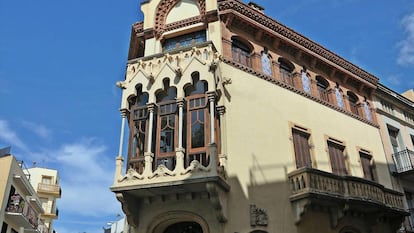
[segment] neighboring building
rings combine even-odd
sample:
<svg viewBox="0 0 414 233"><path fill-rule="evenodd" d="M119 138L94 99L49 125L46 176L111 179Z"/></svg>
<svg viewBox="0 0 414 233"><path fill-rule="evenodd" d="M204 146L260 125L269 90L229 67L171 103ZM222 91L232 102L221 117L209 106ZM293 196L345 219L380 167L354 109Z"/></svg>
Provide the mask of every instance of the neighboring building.
<svg viewBox="0 0 414 233"><path fill-rule="evenodd" d="M414 232L414 94L413 90L409 90L401 95L380 84L375 95L376 99L375 103L382 136L384 144L384 148L390 168L395 177L393 180L394 187L405 193L406 205L410 213L403 225L405 231Z"/></svg>
<svg viewBox="0 0 414 233"><path fill-rule="evenodd" d="M34 167L27 170L31 175L30 183L34 187L37 192L44 211L41 217L48 229L53 229L53 220L57 219L59 212L56 204L57 198L61 198L61 189L59 179L58 171L52 169L38 167Z"/></svg>
<svg viewBox="0 0 414 233"><path fill-rule="evenodd" d="M279 232L296 233L385 233L398 231L407 214L403 193L393 184L373 105L373 97L378 84L378 78L264 14L263 8L253 3L247 5L236 0L147 0L140 3L144 21L133 25L125 80L116 83L123 91L121 107L122 121L120 150L116 162L114 182L111 189L121 203L130 228L123 231L134 233L161 233L184 232L222 233L226 232L251 233ZM125 162L122 152L126 123L128 123L128 154Z"/></svg>
<svg viewBox="0 0 414 233"><path fill-rule="evenodd" d="M103 229L104 233L123 233L124 231L125 225L127 224L126 219L125 217L121 217L121 218L115 221L112 221L108 223L108 227L104 227ZM127 233L126 231L125 233Z"/></svg>
<svg viewBox="0 0 414 233"><path fill-rule="evenodd" d="M0 158L0 208L0 215L1 233L17 233L34 232L47 233L49 232L47 227L40 217L44 212L41 204L36 192L30 184L30 175L24 167L22 161L17 161L8 151L5 153L1 153Z"/></svg>

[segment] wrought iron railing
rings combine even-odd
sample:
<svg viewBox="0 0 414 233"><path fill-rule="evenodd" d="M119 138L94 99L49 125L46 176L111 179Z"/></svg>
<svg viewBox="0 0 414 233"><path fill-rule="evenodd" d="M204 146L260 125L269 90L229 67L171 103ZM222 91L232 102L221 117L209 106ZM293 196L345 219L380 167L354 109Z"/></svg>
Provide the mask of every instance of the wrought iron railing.
<svg viewBox="0 0 414 233"><path fill-rule="evenodd" d="M414 170L414 151L408 150L410 149L406 149L404 150L403 150L393 154L393 157L397 172L400 173L412 170Z"/></svg>

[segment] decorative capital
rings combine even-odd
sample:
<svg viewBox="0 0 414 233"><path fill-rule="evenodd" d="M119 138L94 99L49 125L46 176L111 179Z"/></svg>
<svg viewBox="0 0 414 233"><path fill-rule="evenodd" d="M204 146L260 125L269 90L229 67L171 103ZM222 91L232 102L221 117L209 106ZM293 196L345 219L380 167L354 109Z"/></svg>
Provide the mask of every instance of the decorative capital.
<svg viewBox="0 0 414 233"><path fill-rule="evenodd" d="M226 111L226 107L224 106L218 106L217 105L216 110L219 114L220 115L224 115Z"/></svg>
<svg viewBox="0 0 414 233"><path fill-rule="evenodd" d="M179 108L184 106L184 98L177 98L176 101L177 105Z"/></svg>
<svg viewBox="0 0 414 233"><path fill-rule="evenodd" d="M215 101L216 93L217 92L212 91L211 92L207 92L207 95L210 102L214 102Z"/></svg>
<svg viewBox="0 0 414 233"><path fill-rule="evenodd" d="M148 103L147 106L149 112L154 112L156 108L156 104L154 103Z"/></svg>
<svg viewBox="0 0 414 233"><path fill-rule="evenodd" d="M120 110L122 118L126 118L129 113L129 110L125 108L124 108L120 109Z"/></svg>
<svg viewBox="0 0 414 233"><path fill-rule="evenodd" d="M255 204L250 204L250 225L253 226L267 226L268 224L268 216L265 209L259 208L257 208Z"/></svg>

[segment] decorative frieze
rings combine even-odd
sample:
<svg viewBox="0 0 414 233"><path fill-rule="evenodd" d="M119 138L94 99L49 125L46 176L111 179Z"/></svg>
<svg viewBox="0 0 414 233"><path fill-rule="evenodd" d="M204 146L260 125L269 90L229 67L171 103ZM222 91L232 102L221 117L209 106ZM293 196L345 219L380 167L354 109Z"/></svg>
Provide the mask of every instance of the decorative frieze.
<svg viewBox="0 0 414 233"><path fill-rule="evenodd" d="M267 213L265 209L256 207L256 205L255 204L251 204L250 207L250 225L254 227L255 226L267 226L268 224L268 217Z"/></svg>

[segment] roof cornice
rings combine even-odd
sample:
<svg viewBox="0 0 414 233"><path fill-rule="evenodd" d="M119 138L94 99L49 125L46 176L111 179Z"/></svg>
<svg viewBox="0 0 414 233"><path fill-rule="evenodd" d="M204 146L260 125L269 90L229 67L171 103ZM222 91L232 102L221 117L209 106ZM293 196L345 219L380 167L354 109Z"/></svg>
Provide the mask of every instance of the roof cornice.
<svg viewBox="0 0 414 233"><path fill-rule="evenodd" d="M375 86L378 84L378 78L359 67L351 63L334 53L327 49L304 36L298 33L292 29L280 23L268 16L261 12L256 10L241 2L236 0L218 0L219 14L229 10L233 10L267 28L287 39L299 45L337 65Z"/></svg>

